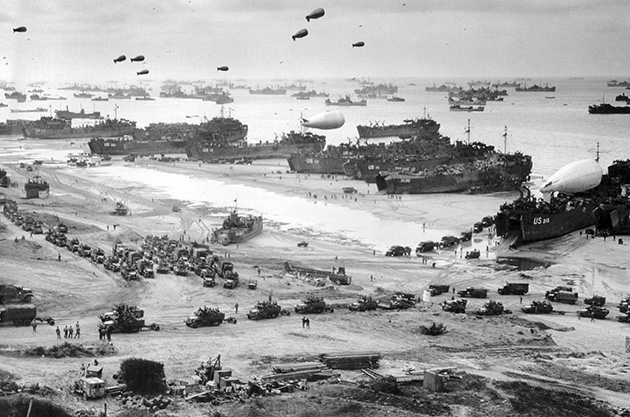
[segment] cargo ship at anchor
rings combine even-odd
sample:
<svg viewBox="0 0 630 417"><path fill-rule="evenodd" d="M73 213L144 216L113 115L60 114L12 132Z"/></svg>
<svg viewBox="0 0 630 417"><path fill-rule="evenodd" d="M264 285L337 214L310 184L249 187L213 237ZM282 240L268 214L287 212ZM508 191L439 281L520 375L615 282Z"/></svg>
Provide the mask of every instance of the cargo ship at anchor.
<svg viewBox="0 0 630 417"><path fill-rule="evenodd" d="M514 239L515 245L556 238L584 228L595 226L600 233L613 234L621 234L630 233L630 203L626 194L630 187L630 161L616 161L608 167L608 173L604 175L596 160L582 160L569 164L561 169L546 181L541 188L544 198L538 199L532 197L528 189L524 188L519 198L511 203L502 204L495 220L497 235L507 239Z"/></svg>

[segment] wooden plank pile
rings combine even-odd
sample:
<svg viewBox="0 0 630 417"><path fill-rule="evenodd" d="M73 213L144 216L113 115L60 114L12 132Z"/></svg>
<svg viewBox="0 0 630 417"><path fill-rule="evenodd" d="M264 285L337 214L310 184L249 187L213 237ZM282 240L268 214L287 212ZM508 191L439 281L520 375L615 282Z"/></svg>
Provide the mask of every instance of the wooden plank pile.
<svg viewBox="0 0 630 417"><path fill-rule="evenodd" d="M356 370L357 369L369 369L378 368L381 357L381 354L377 352L338 352L340 353L324 354L320 355L320 361L332 369Z"/></svg>
<svg viewBox="0 0 630 417"><path fill-rule="evenodd" d="M273 381L304 380L316 380L330 378L338 375L338 373L333 372L324 364L317 362L304 362L302 363L292 363L273 366L272 371L273 369L274 374L261 376L260 378L261 382L265 383Z"/></svg>

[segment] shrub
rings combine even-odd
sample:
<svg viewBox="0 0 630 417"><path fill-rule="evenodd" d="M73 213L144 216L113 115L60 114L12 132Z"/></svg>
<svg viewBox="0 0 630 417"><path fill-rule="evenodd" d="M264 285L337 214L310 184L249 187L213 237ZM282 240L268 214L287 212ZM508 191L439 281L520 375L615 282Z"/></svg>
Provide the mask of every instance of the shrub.
<svg viewBox="0 0 630 417"><path fill-rule="evenodd" d="M29 408L29 404L32 399L33 403L30 413L30 417L72 417L73 415L62 407L50 401L28 397L23 395L9 398L0 398L0 410L2 411L0 414L4 417L17 417L26 416Z"/></svg>
<svg viewBox="0 0 630 417"><path fill-rule="evenodd" d="M129 358L122 362L120 368L119 379L124 382L129 390L142 394L158 394L162 393L166 390L165 379L164 365L158 362L137 358Z"/></svg>

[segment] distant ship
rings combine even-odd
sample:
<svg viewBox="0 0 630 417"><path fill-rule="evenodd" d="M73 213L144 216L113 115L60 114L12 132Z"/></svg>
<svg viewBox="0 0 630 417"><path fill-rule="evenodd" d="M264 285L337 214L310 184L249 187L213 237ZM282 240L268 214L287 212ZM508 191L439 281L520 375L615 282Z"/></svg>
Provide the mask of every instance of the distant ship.
<svg viewBox="0 0 630 417"><path fill-rule="evenodd" d="M15 99L19 102L25 102L27 97L26 94L21 93L16 91L15 91L11 93L5 93L5 98L8 99Z"/></svg>
<svg viewBox="0 0 630 417"><path fill-rule="evenodd" d="M84 92L80 92L82 93L75 93L72 95L76 98L92 98L93 96L93 94L88 93Z"/></svg>
<svg viewBox="0 0 630 417"><path fill-rule="evenodd" d="M234 243L241 243L261 233L263 229L263 220L262 216L239 216L235 210L228 218L224 220L221 228L213 231L211 237L212 243L220 243L225 246Z"/></svg>
<svg viewBox="0 0 630 417"><path fill-rule="evenodd" d="M390 84L379 84L377 85L368 85L360 89L356 89L353 91L357 94L372 94L389 95L394 94L398 92L398 87L394 85Z"/></svg>
<svg viewBox="0 0 630 417"><path fill-rule="evenodd" d="M249 93L255 95L285 95L287 90L284 88L278 88L274 89L269 87L266 87L262 89L249 89Z"/></svg>
<svg viewBox="0 0 630 417"><path fill-rule="evenodd" d="M30 100L33 101L47 101L48 99L49 98L45 96L41 96L37 94L34 94L30 95Z"/></svg>
<svg viewBox="0 0 630 417"><path fill-rule="evenodd" d="M515 91L520 92L553 92L557 91L555 86L551 87L549 87L547 83L544 87L535 84L529 87L526 87L526 85L522 85L518 87L516 87Z"/></svg>
<svg viewBox="0 0 630 417"><path fill-rule="evenodd" d="M588 108L589 114L630 114L630 106L613 106L606 103L601 103L603 104L591 105Z"/></svg>
<svg viewBox="0 0 630 417"><path fill-rule="evenodd" d="M466 106L458 104L451 104L449 107L449 111L453 111L472 112L482 112L486 109L483 105L475 106L469 105L471 106Z"/></svg>
<svg viewBox="0 0 630 417"><path fill-rule="evenodd" d="M43 117L37 121L24 123L24 135L29 138L46 139L86 138L98 136L120 136L129 135L134 131L136 123L125 120L109 119L101 121L93 126L77 127L72 127L72 123L70 119L54 119L50 117Z"/></svg>
<svg viewBox="0 0 630 417"><path fill-rule="evenodd" d="M306 98L315 97L328 97L329 95L328 93L320 92L318 92L314 90L309 90L311 91L300 91L291 95L293 97L295 97L299 99L301 98L308 97Z"/></svg>
<svg viewBox="0 0 630 417"><path fill-rule="evenodd" d="M71 120L72 119L102 119L100 112L85 113L85 110L83 109L79 112L75 112L69 111L67 105L65 110L55 110L55 113L58 118L63 119Z"/></svg>
<svg viewBox="0 0 630 417"><path fill-rule="evenodd" d="M355 102L351 100L349 96L346 96L341 98L334 102L329 99L325 99L325 105L330 106L366 106L367 104L367 100L363 99L359 101Z"/></svg>
<svg viewBox="0 0 630 417"><path fill-rule="evenodd" d="M394 102L404 102L405 100L404 98L396 96L392 96L387 98L387 101Z"/></svg>
<svg viewBox="0 0 630 417"><path fill-rule="evenodd" d="M11 109L10 111L13 113L39 113L48 111L48 109L42 107L38 107L34 109Z"/></svg>
<svg viewBox="0 0 630 417"><path fill-rule="evenodd" d="M425 87L425 91L430 92L445 92L456 91L460 90L460 88L455 86L455 84L451 83L443 84L439 86L436 86L434 82L433 86L429 86Z"/></svg>
<svg viewBox="0 0 630 417"><path fill-rule="evenodd" d="M155 99L151 97L147 96L139 96L134 98L136 99L134 100L139 101L155 101Z"/></svg>
<svg viewBox="0 0 630 417"><path fill-rule="evenodd" d="M628 81L622 81L620 82L616 80L611 80L607 82L607 86L610 87L630 87L630 82Z"/></svg>
<svg viewBox="0 0 630 417"><path fill-rule="evenodd" d="M109 101L109 98L107 97L95 97L90 100L92 101Z"/></svg>
<svg viewBox="0 0 630 417"><path fill-rule="evenodd" d="M360 138L365 139L385 137L398 137L407 138L415 135L419 135L424 133L433 134L438 132L440 128L440 124L431 119L424 117L425 118L411 119L404 120L404 124L392 125L374 124L369 126L363 125L357 125L357 129Z"/></svg>
<svg viewBox="0 0 630 417"><path fill-rule="evenodd" d="M541 189L549 197L545 199L535 199L525 188L520 198L510 203L503 204L500 208L495 220L497 235L515 240L515 244L519 244L555 238L583 228L594 226L601 231L612 233L625 233L629 232L627 185L630 181L630 161L616 161L608 167L608 173L604 175L596 160L581 160L569 164L561 169L548 179Z"/></svg>

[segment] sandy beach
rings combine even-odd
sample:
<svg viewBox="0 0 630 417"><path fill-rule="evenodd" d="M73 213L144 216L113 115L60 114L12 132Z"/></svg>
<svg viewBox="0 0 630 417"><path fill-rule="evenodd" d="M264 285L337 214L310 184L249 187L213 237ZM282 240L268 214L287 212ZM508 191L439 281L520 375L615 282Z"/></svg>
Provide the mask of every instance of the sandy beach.
<svg viewBox="0 0 630 417"><path fill-rule="evenodd" d="M415 241L404 234L384 233L380 241L351 234L296 227L265 218L263 234L239 245L210 245L217 255L234 263L243 283L257 279L256 291L241 285L235 290L203 287L199 276L156 275L155 279L127 282L118 275L45 241L43 235L30 235L1 216L2 281L32 288L39 311L53 316L61 327L80 321L84 333L70 342L98 346L97 315L122 302L143 307L147 321L159 323L162 330L112 336L116 355L100 358L109 381L123 358L138 357L164 362L167 378L190 380L198 363L220 354L224 365L245 382L252 376L270 372L271 364L338 351L379 351L383 356L379 372L397 374L408 363L419 369L442 365L496 380L526 381L552 385L582 395L588 394L616 407L630 407L630 400L618 386L628 388L630 366L625 343L630 334L629 324L616 322L616 305L627 292L630 246L611 239L588 239L579 231L552 241L536 243L513 250L486 230L459 248L427 253L427 263L413 252L419 242L443 233L457 235L485 216L495 214L500 204L518 197L516 192L485 195L444 194L391 197L377 193L375 185L333 177L288 173L285 161L258 161L252 165L216 165L185 161L167 163L141 158L130 164L116 157L93 168L69 168L63 158L55 157L29 172L18 163L29 159L28 149L42 146L40 141L18 141L3 149L3 168L20 187L0 190L18 202L20 211L34 214L52 228L59 219L69 226L68 236L104 249L109 254L116 239L138 247L145 235L153 235L203 243L233 206L197 204L164 196L159 190L124 184L90 172L106 166L187 176L263 190L285 202L288 196L316 207L348 208L351 217L376 219L365 230L390 222L414 229ZM67 391L84 358L47 359L27 357L20 353L28 348L58 344L53 327L41 325L37 331L4 325L0 352L4 358L0 369L18 375L22 384L38 383L61 391L65 402L78 408L80 401ZM379 299L396 291L418 294L436 282L458 289L477 285L489 289L489 299L500 301L514 314L482 318L471 314L488 300L469 298L466 316L443 312L438 303L452 296L445 293L410 310L350 312L346 306L365 294ZM336 307L334 313L311 316L311 330L303 329L298 314L264 321L248 321L245 314L258 301L271 297L288 310L309 294L321 296ZM352 285L315 287L284 273L284 261L321 269L343 266L352 278ZM544 298L544 292L558 285L570 285L580 294L577 305L554 304L555 310L566 314L528 315L521 312L521 306ZM193 329L184 326L185 318L202 305L214 306L237 319L238 323ZM577 319L576 311L584 308L583 297L605 295L610 313L606 320ZM36 173L51 184L51 195L45 199L21 199L19 193L25 181ZM499 296L496 290L507 282L529 282L529 293L524 296ZM443 323L448 331L438 338L422 335L418 326L433 322ZM386 258L383 251L395 244L413 247L411 257ZM498 262L496 258L549 265L523 270ZM207 416L203 408L183 405L172 415ZM115 202L124 200L132 212L130 216L111 216ZM56 156L69 147L67 141L46 142ZM464 254L473 248L481 250L481 259L465 259ZM352 381L361 379L360 373L343 371L343 378ZM345 194L342 187L355 187L357 193ZM296 246L301 240L309 243L306 248ZM113 410L120 406L110 401Z"/></svg>

